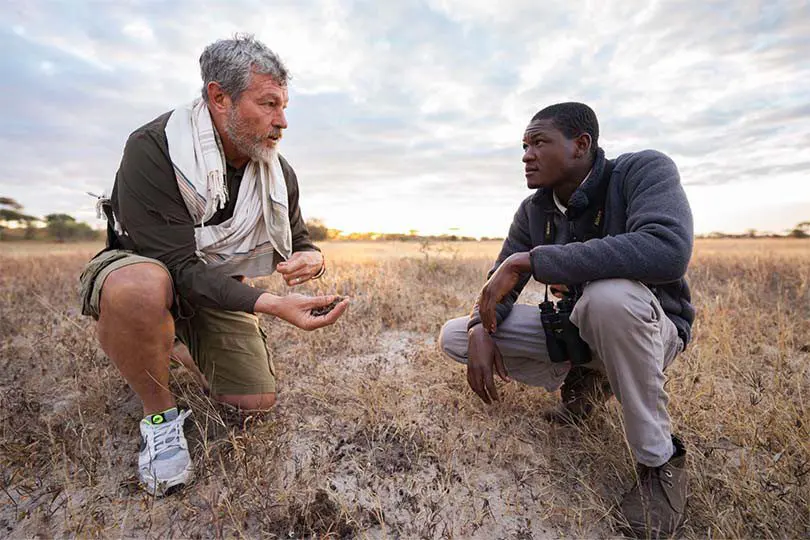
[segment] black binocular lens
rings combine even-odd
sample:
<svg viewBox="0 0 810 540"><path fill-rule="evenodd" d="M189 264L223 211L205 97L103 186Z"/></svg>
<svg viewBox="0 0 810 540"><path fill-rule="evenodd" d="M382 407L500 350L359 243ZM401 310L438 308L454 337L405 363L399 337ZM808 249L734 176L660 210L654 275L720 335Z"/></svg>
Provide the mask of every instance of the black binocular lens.
<svg viewBox="0 0 810 540"><path fill-rule="evenodd" d="M562 330L559 313L556 310L554 304L550 301L546 301L538 305L541 312L541 320L545 336L548 353L552 362L559 363L567 361L568 357L565 348L565 343L560 340L556 334Z"/></svg>
<svg viewBox="0 0 810 540"><path fill-rule="evenodd" d="M578 329L569 318L576 302L576 298L566 297L558 302L556 306L547 299L538 306L541 312L541 321L545 335L547 348L550 360L556 364L570 360L573 365L585 364L591 361L591 352L589 346L581 337Z"/></svg>

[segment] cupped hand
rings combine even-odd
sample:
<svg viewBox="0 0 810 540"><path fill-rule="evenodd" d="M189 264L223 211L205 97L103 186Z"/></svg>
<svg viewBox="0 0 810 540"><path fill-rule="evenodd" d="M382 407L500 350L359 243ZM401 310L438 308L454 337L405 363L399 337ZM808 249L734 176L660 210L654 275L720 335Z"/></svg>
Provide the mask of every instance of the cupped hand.
<svg viewBox="0 0 810 540"><path fill-rule="evenodd" d="M313 330L333 324L348 308L350 299L342 299L335 295L310 297L299 294L291 294L283 297L276 297L276 304L271 313L303 330ZM329 306L336 300L340 300L332 310L322 316L313 315L312 310Z"/></svg>

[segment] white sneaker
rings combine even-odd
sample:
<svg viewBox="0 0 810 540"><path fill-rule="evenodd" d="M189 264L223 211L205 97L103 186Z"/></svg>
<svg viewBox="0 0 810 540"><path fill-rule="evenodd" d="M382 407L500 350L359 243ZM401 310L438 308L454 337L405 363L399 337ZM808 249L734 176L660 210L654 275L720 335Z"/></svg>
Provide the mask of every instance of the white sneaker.
<svg viewBox="0 0 810 540"><path fill-rule="evenodd" d="M179 413L174 420L164 420L163 415L151 415L152 422L142 418L140 425L142 440L138 463L140 480L150 494L157 496L165 496L171 487L187 484L193 479L193 467L183 429L184 420L192 413L191 409Z"/></svg>

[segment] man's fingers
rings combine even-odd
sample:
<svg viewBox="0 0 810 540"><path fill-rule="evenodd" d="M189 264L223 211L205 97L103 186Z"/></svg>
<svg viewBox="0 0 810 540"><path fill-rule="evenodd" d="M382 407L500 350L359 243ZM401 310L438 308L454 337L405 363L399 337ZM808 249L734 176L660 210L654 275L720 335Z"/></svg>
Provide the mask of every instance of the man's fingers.
<svg viewBox="0 0 810 540"><path fill-rule="evenodd" d="M467 368L467 381L469 386L474 392L480 396L479 390L476 382L477 378L477 374L475 370L469 366Z"/></svg>
<svg viewBox="0 0 810 540"><path fill-rule="evenodd" d="M311 277L306 270L300 271L289 274L283 276L288 286L299 285L308 281Z"/></svg>
<svg viewBox="0 0 810 540"><path fill-rule="evenodd" d="M478 369L470 368L468 365L467 374L467 379L470 387L485 403L489 404L491 401L484 390L483 381L481 374Z"/></svg>
<svg viewBox="0 0 810 540"><path fill-rule="evenodd" d="M502 355L496 345L494 345L494 364L495 370L502 380L506 382L511 382L511 381L506 370Z"/></svg>
<svg viewBox="0 0 810 540"><path fill-rule="evenodd" d="M306 261L302 259L296 259L292 258L285 262L280 263L275 267L281 274L285 275L289 275L294 273L306 267Z"/></svg>
<svg viewBox="0 0 810 540"><path fill-rule="evenodd" d="M333 324L348 308L350 303L349 299L344 299L335 306L329 313L322 315L309 315L310 319L306 326L308 330L312 330L324 327ZM323 307L332 303L331 301L325 304L320 304L314 307ZM317 297L320 298L328 298L337 299L340 297L334 296L329 297Z"/></svg>
<svg viewBox="0 0 810 540"><path fill-rule="evenodd" d="M500 401L495 383L493 374L491 371L484 374L484 380L485 386L490 397L495 401Z"/></svg>
<svg viewBox="0 0 810 540"><path fill-rule="evenodd" d="M325 307L338 300L341 300L342 297L338 295L324 295L322 296L308 297L309 302L308 307L313 308ZM349 299L344 299L347 301Z"/></svg>
<svg viewBox="0 0 810 540"><path fill-rule="evenodd" d="M468 384L471 389L477 393L474 382L473 381L473 372L472 368L469 367L471 366L467 366L466 375Z"/></svg>
<svg viewBox="0 0 810 540"><path fill-rule="evenodd" d="M481 292L478 299L477 303L479 315L481 317L482 323L487 331L489 328L488 313L486 309L487 303L486 294L486 287Z"/></svg>
<svg viewBox="0 0 810 540"><path fill-rule="evenodd" d="M338 304L334 309L324 316L319 317L325 320L325 325L333 324L349 307L349 299L345 299Z"/></svg>
<svg viewBox="0 0 810 540"><path fill-rule="evenodd" d="M484 380L482 375L482 377L479 381L478 386L481 389L477 393L482 400L488 405L492 403L492 401L488 395L485 388L485 384Z"/></svg>
<svg viewBox="0 0 810 540"><path fill-rule="evenodd" d="M495 305L486 287L482 292L479 304L479 313L484 327L488 332L493 333L495 332L496 328Z"/></svg>

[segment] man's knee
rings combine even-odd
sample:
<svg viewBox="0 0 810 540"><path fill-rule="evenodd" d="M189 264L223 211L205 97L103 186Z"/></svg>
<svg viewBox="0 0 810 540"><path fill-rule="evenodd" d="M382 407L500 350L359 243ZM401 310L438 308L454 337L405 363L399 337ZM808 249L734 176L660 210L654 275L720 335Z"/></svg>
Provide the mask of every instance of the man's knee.
<svg viewBox="0 0 810 540"><path fill-rule="evenodd" d="M170 309L173 301L173 289L171 279L166 271L156 264L148 263L139 263L126 266L113 271L107 277L103 284L100 303L102 316L105 310L116 310L137 315L152 316L156 313Z"/></svg>
<svg viewBox="0 0 810 540"><path fill-rule="evenodd" d="M624 279L606 279L592 282L586 286L581 297L575 307L575 312L572 316L578 324L593 324L603 321L613 324L620 324L624 321L637 320L647 318L653 314L652 293L644 285L637 281Z"/></svg>
<svg viewBox="0 0 810 540"><path fill-rule="evenodd" d="M214 399L219 402L238 408L244 411L268 411L276 404L276 393L264 393L262 394L236 395L215 395Z"/></svg>
<svg viewBox="0 0 810 540"><path fill-rule="evenodd" d="M445 323L441 330L439 338L439 342L441 349L446 355L455 360L461 362L466 361L468 343L467 332L468 317L453 319Z"/></svg>

